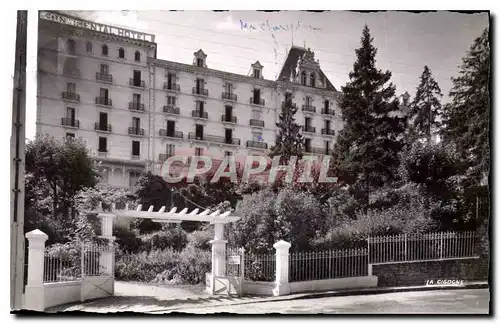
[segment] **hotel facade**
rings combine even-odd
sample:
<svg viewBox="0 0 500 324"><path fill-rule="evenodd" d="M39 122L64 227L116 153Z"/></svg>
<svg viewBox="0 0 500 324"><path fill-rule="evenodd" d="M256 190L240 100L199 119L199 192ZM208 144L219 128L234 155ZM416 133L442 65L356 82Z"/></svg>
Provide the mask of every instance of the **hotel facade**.
<svg viewBox="0 0 500 324"><path fill-rule="evenodd" d="M37 134L48 134L60 140L68 136L82 139L100 165L104 183L125 187L134 185L141 173L147 170L158 174L164 161L171 155L206 155L221 159L226 155L234 155L237 159L249 155L264 155L274 144L278 130L276 126L283 103L289 96L297 107L296 121L301 125L307 154L331 154L337 133L343 127L337 100L340 94L324 74L310 49L291 47L277 80L264 79L265 69L259 62L249 62L250 75L243 75L211 69L208 57L201 49L193 54L193 61L187 64L159 59L154 35L94 23L53 12L43 11L39 14L37 100Z"/></svg>

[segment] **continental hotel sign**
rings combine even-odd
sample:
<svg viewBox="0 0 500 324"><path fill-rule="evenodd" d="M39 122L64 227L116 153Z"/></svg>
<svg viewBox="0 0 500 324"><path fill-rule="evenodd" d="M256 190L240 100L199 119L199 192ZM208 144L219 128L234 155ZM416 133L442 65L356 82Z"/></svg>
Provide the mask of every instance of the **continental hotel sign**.
<svg viewBox="0 0 500 324"><path fill-rule="evenodd" d="M72 17L67 16L56 13L44 11L40 11L40 18L46 20L53 21L59 23L77 27L91 30L114 35L125 37L133 39L146 41L150 42L154 42L155 36L151 34L143 33L126 29L83 20Z"/></svg>

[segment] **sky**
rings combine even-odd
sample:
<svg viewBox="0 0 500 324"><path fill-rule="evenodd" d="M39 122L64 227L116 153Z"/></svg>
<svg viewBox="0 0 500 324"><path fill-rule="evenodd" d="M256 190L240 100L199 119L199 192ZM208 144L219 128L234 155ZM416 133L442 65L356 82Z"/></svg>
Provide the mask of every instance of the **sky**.
<svg viewBox="0 0 500 324"><path fill-rule="evenodd" d="M277 12L237 11L117 11L66 11L66 13L89 20L148 33L155 34L158 46L157 57L161 59L192 64L194 52L201 48L207 55L207 67L245 75L250 74L250 65L258 60L264 67L263 78L275 80L292 44L312 49L324 73L338 90L349 81L349 74L355 60L355 49L359 48L362 29L367 23L377 49L376 65L379 69L392 71L391 81L396 85L396 94L401 96L405 91L414 96L424 66L428 64L444 95L443 102L447 102L447 95L452 86L450 78L457 75L461 60L473 42L489 24L488 13L473 14L455 13L443 11L424 13L396 12L379 12L365 13L342 11L327 11L318 13L303 11L281 11ZM30 125L35 119L35 110L28 108L27 115L28 121L27 138L34 137L35 127Z"/></svg>

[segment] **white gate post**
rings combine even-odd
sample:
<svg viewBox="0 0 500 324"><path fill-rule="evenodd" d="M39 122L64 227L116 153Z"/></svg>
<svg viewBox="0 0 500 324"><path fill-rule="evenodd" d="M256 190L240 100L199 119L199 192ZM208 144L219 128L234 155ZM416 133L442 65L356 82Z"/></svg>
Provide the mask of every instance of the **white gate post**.
<svg viewBox="0 0 500 324"><path fill-rule="evenodd" d="M108 240L107 246L105 248L100 254L99 261L100 265L103 269L106 275L108 275L114 278L114 269L115 257L114 253L113 244L115 238L113 235L113 221L116 216L111 213L101 213L97 216L101 219L101 237ZM112 293L114 293L114 282L112 288Z"/></svg>
<svg viewBox="0 0 500 324"><path fill-rule="evenodd" d="M275 296L286 295L290 294L289 273L289 251L291 244L285 241L281 240L276 243L272 246L276 249L276 260L275 287L273 290L273 295Z"/></svg>
<svg viewBox="0 0 500 324"><path fill-rule="evenodd" d="M212 260L211 283L211 293L214 294L215 290L215 277L220 277L225 276L226 272L225 270L226 266L226 246L227 240L224 240L224 223L220 222L214 221L215 232L214 239L209 242L212 244Z"/></svg>
<svg viewBox="0 0 500 324"><path fill-rule="evenodd" d="M48 238L46 234L39 230L36 229L25 234L25 236L28 240L28 277L27 284L25 288L25 303L23 308L31 310L43 311L45 307L44 298L44 288L43 284L44 266L44 259L45 243Z"/></svg>

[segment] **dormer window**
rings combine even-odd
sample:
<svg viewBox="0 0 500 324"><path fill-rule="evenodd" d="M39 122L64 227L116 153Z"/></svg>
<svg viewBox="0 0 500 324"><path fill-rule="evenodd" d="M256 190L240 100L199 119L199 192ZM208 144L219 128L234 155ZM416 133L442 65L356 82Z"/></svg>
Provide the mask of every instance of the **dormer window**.
<svg viewBox="0 0 500 324"><path fill-rule="evenodd" d="M118 50L118 54L119 58L123 58L121 59L125 58L125 52L123 48L121 48Z"/></svg>
<svg viewBox="0 0 500 324"><path fill-rule="evenodd" d="M203 67L204 65L204 63L202 58L197 58L196 61L196 65L199 67Z"/></svg>
<svg viewBox="0 0 500 324"><path fill-rule="evenodd" d="M302 85L306 85L306 80L307 78L306 73L304 70L301 74L301 83Z"/></svg>
<svg viewBox="0 0 500 324"><path fill-rule="evenodd" d="M254 78L260 78L260 70L256 69L255 70L254 68L253 73Z"/></svg>
<svg viewBox="0 0 500 324"><path fill-rule="evenodd" d="M134 57L134 58L136 62L140 62L141 60L141 55L139 51L136 51Z"/></svg>
<svg viewBox="0 0 500 324"><path fill-rule="evenodd" d="M316 86L315 79L315 74L313 73L311 73L310 78L310 85L311 87L315 87Z"/></svg>

